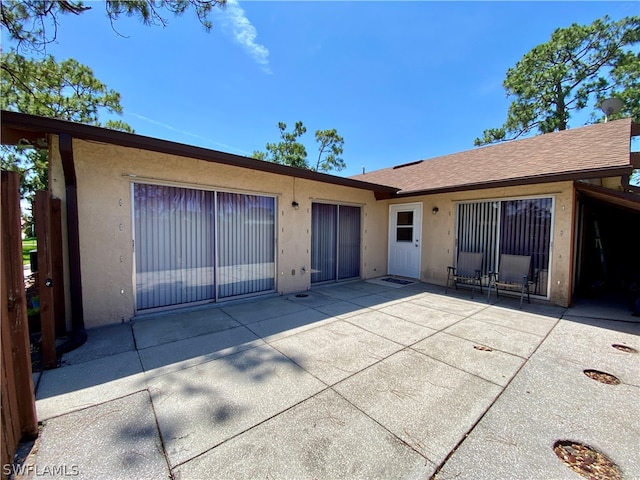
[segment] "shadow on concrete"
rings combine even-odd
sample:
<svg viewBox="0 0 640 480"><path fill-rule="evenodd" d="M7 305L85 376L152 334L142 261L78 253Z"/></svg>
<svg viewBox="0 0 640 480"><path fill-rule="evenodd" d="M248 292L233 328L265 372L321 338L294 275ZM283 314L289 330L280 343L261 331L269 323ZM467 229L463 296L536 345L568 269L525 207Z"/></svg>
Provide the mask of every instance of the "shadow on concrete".
<svg viewBox="0 0 640 480"><path fill-rule="evenodd" d="M162 375L212 361L223 359L239 373L252 375L254 381L259 382L271 374L269 368L255 370L260 363L267 365L281 361L279 356L263 357L239 356L242 352L281 338L334 321L408 302L417 303L433 310L457 315L463 318L492 307L517 310L526 313L559 318L565 310L537 299L519 309L517 298L508 296L492 297L489 304L485 295L477 295L472 299L468 290L462 288L444 293L444 287L417 282L400 288L361 281L318 286L310 291L284 296L268 296L181 309L157 314L147 314L133 319L131 323L97 328L88 331L89 339L85 345L63 357L63 368L46 373L44 387L38 394L39 399L97 386L139 374ZM143 375L123 388L122 395L146 388L145 379Z"/></svg>

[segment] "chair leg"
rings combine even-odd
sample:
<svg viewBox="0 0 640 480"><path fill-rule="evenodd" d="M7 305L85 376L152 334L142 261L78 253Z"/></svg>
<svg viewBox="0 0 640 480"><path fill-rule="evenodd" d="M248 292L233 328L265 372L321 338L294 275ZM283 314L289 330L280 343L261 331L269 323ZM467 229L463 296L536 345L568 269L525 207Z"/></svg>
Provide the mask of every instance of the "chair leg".
<svg viewBox="0 0 640 480"><path fill-rule="evenodd" d="M522 285L521 294L520 305L520 309L522 309L523 300L525 287L525 286L524 282Z"/></svg>

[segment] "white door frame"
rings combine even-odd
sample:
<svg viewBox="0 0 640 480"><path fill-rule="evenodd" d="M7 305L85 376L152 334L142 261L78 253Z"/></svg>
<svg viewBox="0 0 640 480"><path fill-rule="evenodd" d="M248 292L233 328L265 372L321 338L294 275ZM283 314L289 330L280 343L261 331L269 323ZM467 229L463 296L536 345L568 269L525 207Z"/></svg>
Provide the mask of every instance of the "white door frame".
<svg viewBox="0 0 640 480"><path fill-rule="evenodd" d="M387 268L388 274L412 278L420 279L421 267L421 253L422 249L421 245L422 231L422 202L414 202L416 203L393 204L389 205L388 263ZM413 212L412 225L406 225L407 229L408 238L398 241L398 237L397 212Z"/></svg>

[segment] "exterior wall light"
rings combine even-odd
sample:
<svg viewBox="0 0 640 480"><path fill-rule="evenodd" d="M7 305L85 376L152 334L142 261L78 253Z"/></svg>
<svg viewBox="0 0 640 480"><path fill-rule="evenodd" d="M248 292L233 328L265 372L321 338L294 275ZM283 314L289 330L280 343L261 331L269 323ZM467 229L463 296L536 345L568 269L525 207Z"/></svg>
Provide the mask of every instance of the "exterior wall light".
<svg viewBox="0 0 640 480"><path fill-rule="evenodd" d="M293 201L291 204L294 209L298 210L299 208L299 203L297 201Z"/></svg>
<svg viewBox="0 0 640 480"><path fill-rule="evenodd" d="M439 208L436 206L432 208L432 214L434 214L434 215L438 213L439 212Z"/></svg>

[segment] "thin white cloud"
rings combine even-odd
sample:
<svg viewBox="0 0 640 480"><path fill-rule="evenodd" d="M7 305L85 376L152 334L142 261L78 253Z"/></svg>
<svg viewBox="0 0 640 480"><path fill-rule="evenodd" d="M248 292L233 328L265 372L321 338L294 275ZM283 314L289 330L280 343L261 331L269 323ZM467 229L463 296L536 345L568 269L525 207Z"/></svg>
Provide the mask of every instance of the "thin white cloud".
<svg viewBox="0 0 640 480"><path fill-rule="evenodd" d="M171 125L164 123L158 121L142 115L129 111L125 111L126 114L147 122L156 125L183 135L191 137L205 142L210 145L214 145L218 148L233 152L242 155L249 156L250 152L222 143L218 142L206 137L183 130L176 128Z"/></svg>
<svg viewBox="0 0 640 480"><path fill-rule="evenodd" d="M272 73L269 67L269 50L263 45L256 42L258 34L256 28L251 24L244 11L240 6L237 0L227 0L225 7L220 10L225 26L230 28L235 41L259 64L262 66L264 72L270 74Z"/></svg>

